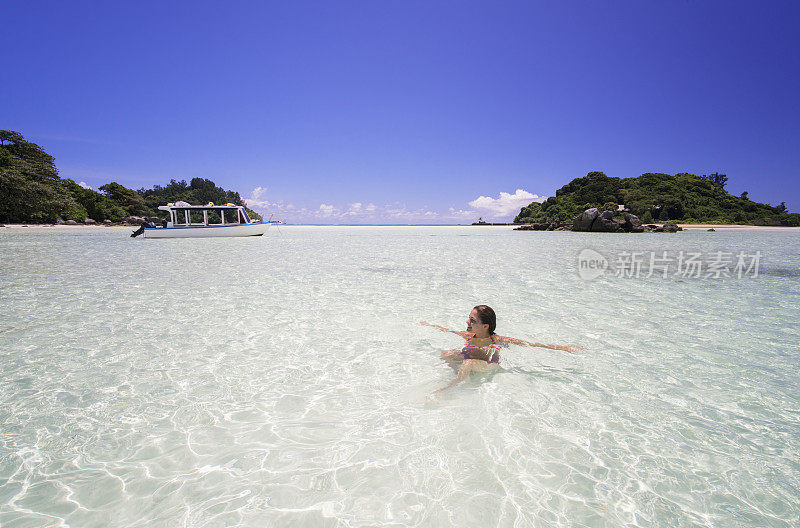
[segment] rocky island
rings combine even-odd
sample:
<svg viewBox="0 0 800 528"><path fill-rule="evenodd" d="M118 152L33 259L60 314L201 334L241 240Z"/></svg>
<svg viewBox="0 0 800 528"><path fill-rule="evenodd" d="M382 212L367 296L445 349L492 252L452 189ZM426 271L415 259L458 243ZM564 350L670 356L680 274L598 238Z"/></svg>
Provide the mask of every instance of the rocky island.
<svg viewBox="0 0 800 528"><path fill-rule="evenodd" d="M633 233L648 232L677 232L683 229L675 223L655 224L643 224L637 216L626 212L622 218L615 218L614 211L606 210L601 213L597 207L586 210L575 218L571 223L562 223L558 221L550 222L542 222L520 225L514 230L559 231L569 230L579 232L604 232L608 233L623 232Z"/></svg>
<svg viewBox="0 0 800 528"><path fill-rule="evenodd" d="M556 195L541 202L533 202L522 208L514 221L520 230L566 230L596 232L617 232L676 231L680 229L677 224L704 224L774 226L800 226L800 214L788 212L784 202L775 207L750 200L747 191L736 197L726 191L727 176L719 173L699 176L687 173L675 174L647 173L635 178L621 178L609 177L601 172L590 172L584 177L575 179L556 191Z"/></svg>

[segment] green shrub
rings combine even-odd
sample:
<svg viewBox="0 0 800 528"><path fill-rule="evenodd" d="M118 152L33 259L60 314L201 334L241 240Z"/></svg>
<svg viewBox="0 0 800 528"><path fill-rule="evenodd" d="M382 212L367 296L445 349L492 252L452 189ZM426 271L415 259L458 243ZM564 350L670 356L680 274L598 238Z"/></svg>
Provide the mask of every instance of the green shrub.
<svg viewBox="0 0 800 528"><path fill-rule="evenodd" d="M618 178L610 177L601 172L590 172L585 177L576 178L556 191L556 195L535 208L533 203L523 209L518 216L532 222L539 222L554 219L572 220L583 211L592 207L617 212L617 204L624 203L631 213L639 216L643 223L664 222L684 222L689 219L699 223L745 223L779 221L784 225L793 225L800 220L798 213L786 213L781 206L773 207L730 194L723 188L727 179L726 175L715 173L710 176L702 177L687 173L672 175L660 173L647 173L635 178Z"/></svg>

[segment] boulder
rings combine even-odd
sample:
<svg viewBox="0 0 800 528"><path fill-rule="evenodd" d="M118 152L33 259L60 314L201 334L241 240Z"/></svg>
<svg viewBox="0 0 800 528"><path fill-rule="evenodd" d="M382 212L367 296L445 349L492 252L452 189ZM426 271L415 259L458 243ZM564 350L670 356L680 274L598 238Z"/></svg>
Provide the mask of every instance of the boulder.
<svg viewBox="0 0 800 528"><path fill-rule="evenodd" d="M62 224L67 225L80 225L74 220L67 220Z"/></svg>
<svg viewBox="0 0 800 528"><path fill-rule="evenodd" d="M591 208L586 210L575 218L573 222L572 231L577 231L581 232L592 231L592 226L600 214L598 208Z"/></svg>
<svg viewBox="0 0 800 528"><path fill-rule="evenodd" d="M96 224L96 221L90 218L86 218L84 221L84 224L89 225L91 225Z"/></svg>
<svg viewBox="0 0 800 528"><path fill-rule="evenodd" d="M545 231L551 231L555 230L560 229L560 223L556 221L551 223L547 222L534 223L521 225L513 229L515 230L522 230Z"/></svg>
<svg viewBox="0 0 800 528"><path fill-rule="evenodd" d="M667 232L674 233L682 229L680 227L675 224L670 224L668 223L663 225L663 232Z"/></svg>
<svg viewBox="0 0 800 528"><path fill-rule="evenodd" d="M565 230L563 229L566 225L568 231L572 229L572 224L564 224L559 220L553 220L549 225L547 228L548 231Z"/></svg>
<svg viewBox="0 0 800 528"><path fill-rule="evenodd" d="M707 231L711 232L715 232L716 230L713 228L709 228L711 229L707 229Z"/></svg>
<svg viewBox="0 0 800 528"><path fill-rule="evenodd" d="M531 224L527 224L516 227L515 230L531 230L538 231L547 230L550 224L544 223L533 223Z"/></svg>
<svg viewBox="0 0 800 528"><path fill-rule="evenodd" d="M111 225L112 223L110 219L104 219L103 222L103 224L107 225Z"/></svg>
<svg viewBox="0 0 800 528"><path fill-rule="evenodd" d="M145 219L144 217L134 216L127 216L122 219L122 222L131 225L141 225L141 223L146 220Z"/></svg>
<svg viewBox="0 0 800 528"><path fill-rule="evenodd" d="M593 223L591 229L592 232L617 232L623 229L622 228L621 223L614 220L612 211L604 211Z"/></svg>
<svg viewBox="0 0 800 528"><path fill-rule="evenodd" d="M634 232L639 233L644 231L642 223L638 216L631 214L626 214L625 217L624 230L630 232Z"/></svg>

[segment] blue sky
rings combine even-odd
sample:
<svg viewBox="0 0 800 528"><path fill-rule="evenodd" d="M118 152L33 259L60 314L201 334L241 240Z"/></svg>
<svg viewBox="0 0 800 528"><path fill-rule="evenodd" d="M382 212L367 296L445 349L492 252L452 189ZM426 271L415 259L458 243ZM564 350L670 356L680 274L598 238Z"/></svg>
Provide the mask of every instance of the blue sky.
<svg viewBox="0 0 800 528"><path fill-rule="evenodd" d="M61 175L96 187L113 180L133 189L201 176L240 193L258 210L295 223L469 223L480 217L507 222L530 200L553 195L558 187L595 169L623 178L647 172L727 173L732 194L748 190L751 199L800 209L800 2L672 1L666 2L455 2L430 0L394 2L4 2L1 9L0 128L17 130L55 156Z"/></svg>

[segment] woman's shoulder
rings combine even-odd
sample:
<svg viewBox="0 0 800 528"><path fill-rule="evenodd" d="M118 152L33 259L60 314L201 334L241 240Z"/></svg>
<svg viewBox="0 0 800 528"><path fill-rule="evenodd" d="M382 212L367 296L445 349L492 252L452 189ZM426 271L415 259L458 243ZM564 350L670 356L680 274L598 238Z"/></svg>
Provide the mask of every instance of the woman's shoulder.
<svg viewBox="0 0 800 528"><path fill-rule="evenodd" d="M500 336L496 334L495 334L491 336L491 344L490 346L494 348L504 348L508 346L507 342Z"/></svg>

